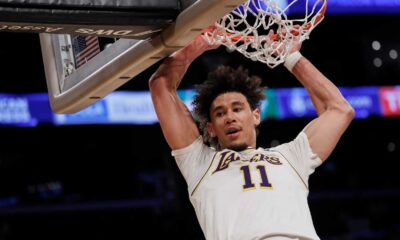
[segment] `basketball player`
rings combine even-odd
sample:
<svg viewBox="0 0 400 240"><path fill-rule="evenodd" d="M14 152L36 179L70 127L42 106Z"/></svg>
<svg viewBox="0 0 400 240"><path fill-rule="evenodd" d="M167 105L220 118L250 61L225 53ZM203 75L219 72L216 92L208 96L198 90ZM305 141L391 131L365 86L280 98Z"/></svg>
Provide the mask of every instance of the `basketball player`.
<svg viewBox="0 0 400 240"><path fill-rule="evenodd" d="M256 77L249 77L246 70L221 66L215 71L209 74L209 79L199 86L194 103L196 116L200 122L200 131L190 112L178 97L176 91L184 75L192 61L204 52L217 46L210 46L202 37L198 37L186 47L179 50L166 59L149 81L152 98L163 132L178 166L188 185L189 196L206 239L213 240L287 239L319 239L314 228L307 201L309 175L327 159L354 117L354 111L336 87L305 58L298 51L301 46L296 46L284 64L307 90L319 116L310 122L297 136L293 141L268 149L256 146L256 129L260 122L260 101L265 98L260 79Z"/></svg>

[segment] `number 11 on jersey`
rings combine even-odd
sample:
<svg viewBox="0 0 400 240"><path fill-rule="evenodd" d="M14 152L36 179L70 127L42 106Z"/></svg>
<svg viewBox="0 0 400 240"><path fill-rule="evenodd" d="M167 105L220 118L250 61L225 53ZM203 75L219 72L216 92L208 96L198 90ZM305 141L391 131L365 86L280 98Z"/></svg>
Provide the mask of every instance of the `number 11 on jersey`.
<svg viewBox="0 0 400 240"><path fill-rule="evenodd" d="M256 188L254 183L253 183L250 170L250 166L249 165L245 165L240 168L240 169L243 174L244 179L244 183L243 188L245 191L252 190ZM258 169L260 176L261 180L260 187L262 189L266 189L264 188L270 189L272 188L272 184L269 182L265 166L261 165L258 165L256 168Z"/></svg>

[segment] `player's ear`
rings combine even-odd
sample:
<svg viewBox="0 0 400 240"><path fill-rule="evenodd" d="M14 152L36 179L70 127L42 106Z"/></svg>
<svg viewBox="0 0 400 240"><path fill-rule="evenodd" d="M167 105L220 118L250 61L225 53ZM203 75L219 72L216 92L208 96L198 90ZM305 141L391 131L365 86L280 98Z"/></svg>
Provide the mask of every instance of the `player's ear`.
<svg viewBox="0 0 400 240"><path fill-rule="evenodd" d="M261 117L260 108L257 108L253 110L253 121L256 128L260 123L261 121Z"/></svg>
<svg viewBox="0 0 400 240"><path fill-rule="evenodd" d="M216 134L213 127L211 122L207 122L206 126L208 134L209 134L209 136L213 138L216 137Z"/></svg>

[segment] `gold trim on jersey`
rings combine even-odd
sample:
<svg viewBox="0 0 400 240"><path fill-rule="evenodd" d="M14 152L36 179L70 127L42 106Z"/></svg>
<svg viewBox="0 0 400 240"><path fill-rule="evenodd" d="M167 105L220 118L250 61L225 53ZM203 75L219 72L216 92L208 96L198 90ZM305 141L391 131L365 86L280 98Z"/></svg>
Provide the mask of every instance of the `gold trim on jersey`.
<svg viewBox="0 0 400 240"><path fill-rule="evenodd" d="M200 180L196 185L191 194L191 196L193 196L201 183L202 182L204 178L210 170L212 165L213 165L213 163L215 159L219 152L216 152L213 157L212 161L211 161L210 165L205 173Z"/></svg>
<svg viewBox="0 0 400 240"><path fill-rule="evenodd" d="M303 183L307 189L308 191L309 189L308 184L306 183L296 168L291 162L281 151L275 150L276 152L280 153L283 157L285 159L295 172Z"/></svg>

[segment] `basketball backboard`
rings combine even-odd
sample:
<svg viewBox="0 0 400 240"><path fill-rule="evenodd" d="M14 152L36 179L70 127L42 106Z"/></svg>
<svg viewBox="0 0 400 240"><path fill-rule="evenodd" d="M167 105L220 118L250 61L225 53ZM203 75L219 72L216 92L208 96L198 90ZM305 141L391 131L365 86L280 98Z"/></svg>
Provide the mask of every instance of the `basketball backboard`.
<svg viewBox="0 0 400 240"><path fill-rule="evenodd" d="M141 32L137 31L133 34L128 30L97 27L94 31L87 27L79 32L87 36L99 36L103 37L108 34L112 37L119 37L120 39L99 53L92 54L81 63L77 64L76 54L73 50L73 44L76 34L40 33L41 46L51 107L55 113L71 113L76 112L94 103L122 85L155 63L188 44L192 40L201 33L203 29L233 10L246 0L191 0L181 1L185 7L172 22L155 28L153 24Z"/></svg>

